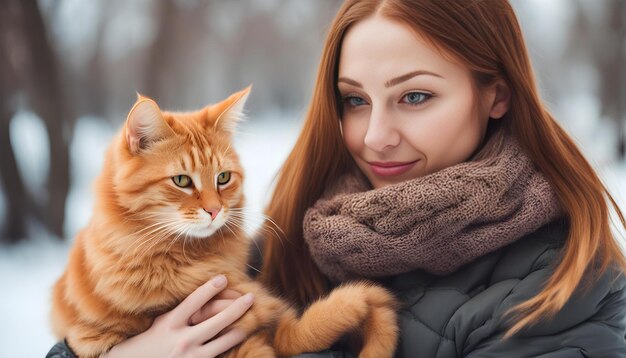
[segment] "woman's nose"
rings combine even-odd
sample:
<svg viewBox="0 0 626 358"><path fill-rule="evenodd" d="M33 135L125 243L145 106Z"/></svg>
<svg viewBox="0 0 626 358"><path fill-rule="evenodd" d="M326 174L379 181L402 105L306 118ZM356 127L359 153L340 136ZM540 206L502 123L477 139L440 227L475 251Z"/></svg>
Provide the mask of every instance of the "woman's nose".
<svg viewBox="0 0 626 358"><path fill-rule="evenodd" d="M364 144L373 151L380 152L396 147L400 142L400 135L394 126L393 120L386 111L382 110L376 111L373 107L371 114L367 131L364 140Z"/></svg>

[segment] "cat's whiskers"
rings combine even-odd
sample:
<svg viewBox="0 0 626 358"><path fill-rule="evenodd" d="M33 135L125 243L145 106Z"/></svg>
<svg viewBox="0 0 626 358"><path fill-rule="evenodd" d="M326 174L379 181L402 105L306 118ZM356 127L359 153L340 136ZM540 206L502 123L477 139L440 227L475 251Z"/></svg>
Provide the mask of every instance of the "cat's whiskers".
<svg viewBox="0 0 626 358"><path fill-rule="evenodd" d="M187 242L187 241L190 237L189 232L191 227L189 223L185 222L184 222L178 230L179 232L169 245L166 251L167 253L171 248L178 240L182 240L182 251L183 257L186 261L187 263L191 263L191 261L187 255L186 256L185 246Z"/></svg>
<svg viewBox="0 0 626 358"><path fill-rule="evenodd" d="M185 244L190 237L188 230L187 232L185 234L183 241L183 255L187 261L187 262L191 262L187 256L186 257L185 248ZM191 229L187 229L189 230Z"/></svg>
<svg viewBox="0 0 626 358"><path fill-rule="evenodd" d="M178 239L182 235L186 233L186 228L188 224L184 222L176 222L171 228L171 235L162 238L156 243L152 245L152 247L168 238L171 240L167 245L164 253L167 254L167 253ZM151 256L153 256L155 252L151 247ZM177 235L172 239L172 236L175 234Z"/></svg>
<svg viewBox="0 0 626 358"><path fill-rule="evenodd" d="M230 231L235 237L239 238L235 233L230 227L229 222L225 222L223 226L224 227ZM246 266L255 271L259 273L261 273L262 272L258 269L246 263ZM240 229L242 228L240 227L239 227ZM255 244L256 246L256 241ZM258 244L257 247L258 249Z"/></svg>
<svg viewBox="0 0 626 358"><path fill-rule="evenodd" d="M225 229L223 225L218 231L220 234L221 240L220 242L223 246L226 242L226 238L224 236L224 231Z"/></svg>
<svg viewBox="0 0 626 358"><path fill-rule="evenodd" d="M140 256L144 256L147 252L151 252L150 257L154 256L154 252L153 248L159 243L168 237L170 237L176 233L172 228L168 226L164 226L158 231L153 235L147 235L146 239L135 249L135 254L140 247L146 243L151 242L151 244L145 248L140 254Z"/></svg>
<svg viewBox="0 0 626 358"><path fill-rule="evenodd" d="M258 244L257 240L251 239L250 242L251 240L254 244L259 255L263 256L263 252L262 251L260 246L259 248L259 242ZM244 226L247 222L246 221L242 222L244 223L237 221L241 219L234 217L232 219L232 224L234 225L238 225L243 224ZM240 228L245 231L246 231L246 229L242 227Z"/></svg>
<svg viewBox="0 0 626 358"><path fill-rule="evenodd" d="M250 268L260 274L261 272L260 270L252 266L247 263L246 262L246 266Z"/></svg>
<svg viewBox="0 0 626 358"><path fill-rule="evenodd" d="M235 238L240 239L240 238L231 227L230 228L229 222L225 222L223 226L225 228L231 232ZM236 227L235 229L237 229Z"/></svg>
<svg viewBox="0 0 626 358"><path fill-rule="evenodd" d="M184 224L186 223L181 223L181 227L179 228L178 233L174 238L169 244L166 249L165 252L166 255L173 246L178 240L182 235L183 238L187 236L189 229L188 225Z"/></svg>
<svg viewBox="0 0 626 358"><path fill-rule="evenodd" d="M229 222L233 225L245 232L245 231L249 231L246 229L252 229L251 224L247 221L235 215L233 215L229 217ZM253 242L256 247L257 251L262 255L262 251L259 246L256 240L249 240Z"/></svg>
<svg viewBox="0 0 626 358"><path fill-rule="evenodd" d="M241 208L231 208L230 210L231 212L236 214L240 214L240 216L245 215L253 219L259 219L262 221L267 221L269 222L284 235L286 234L284 232L277 223L269 216L259 212L247 211L245 209Z"/></svg>
<svg viewBox="0 0 626 358"><path fill-rule="evenodd" d="M154 247L169 237L178 232L177 229L180 222L179 220L171 219L165 221L161 223L162 225L161 229L154 232L158 235L153 235L149 233L146 234L147 238L140 246L141 246L147 242L153 241L141 254L143 257L147 252L151 252L150 257L154 256ZM137 246L137 251L139 248Z"/></svg>
<svg viewBox="0 0 626 358"><path fill-rule="evenodd" d="M224 155L227 155L231 147L231 143L228 143L228 145L226 149L224 151Z"/></svg>
<svg viewBox="0 0 626 358"><path fill-rule="evenodd" d="M167 219L169 214L162 212L157 211L145 212L136 212L126 211L122 217L124 222L127 223L131 221L141 221L148 220L156 218L162 218Z"/></svg>
<svg viewBox="0 0 626 358"><path fill-rule="evenodd" d="M252 223L248 220L242 216L238 216L237 214L233 214L229 216L228 221L233 221L238 223L241 228L245 230L249 229L251 230L255 228L255 223Z"/></svg>
<svg viewBox="0 0 626 358"><path fill-rule="evenodd" d="M167 225L163 223L159 223L159 226L137 237L127 251L127 253L131 253L136 256L138 250L146 243L154 239L158 235L164 235L163 231L167 231Z"/></svg>
<svg viewBox="0 0 626 358"><path fill-rule="evenodd" d="M158 221L151 224L135 232L134 235L135 235L139 234L156 226L161 225L172 223L178 221L177 219L165 219Z"/></svg>
<svg viewBox="0 0 626 358"><path fill-rule="evenodd" d="M284 248L283 236L285 235L283 230L278 226L272 218L264 214L256 212L248 212L241 209L231 209L231 217L236 220L241 220L247 225L252 225L249 223L250 219L258 219L261 223L260 227L258 228L262 233L270 235L273 234L279 241ZM278 229L282 235L282 236L275 230ZM273 225L265 225L265 223L269 223Z"/></svg>
<svg viewBox="0 0 626 358"><path fill-rule="evenodd" d="M223 226L231 232L232 232L235 237L239 238L235 232L230 228L230 224L236 225L236 223L231 221L232 222L225 222ZM255 267L250 265L247 262L246 265L247 266L255 271L259 273L261 273L261 271ZM261 250L256 242L257 241L252 240L256 246L260 253L261 251ZM241 229L243 228L239 227L237 228Z"/></svg>
<svg viewBox="0 0 626 358"><path fill-rule="evenodd" d="M138 249L147 242L154 239L154 235L159 234L159 235L168 234L169 225L178 221L174 219L168 219L152 224L147 227L137 231L134 235L144 232L143 234L135 238L135 245L137 245L133 253L134 255ZM130 252L133 246L132 244L128 251L126 252ZM159 232L165 230L165 233L161 233ZM146 233L146 230L151 230Z"/></svg>
<svg viewBox="0 0 626 358"><path fill-rule="evenodd" d="M136 222L141 221L149 221L153 223L135 232L136 235L146 230L163 223L170 222L177 220L168 216L163 213L157 212L153 212L151 213L141 213L142 215L140 218L137 214L129 215L126 219L125 217L125 222L134 221ZM133 224L138 226L138 223ZM156 218L157 220L153 220Z"/></svg>
<svg viewBox="0 0 626 358"><path fill-rule="evenodd" d="M158 253L163 253L163 250L157 250L156 247L162 243L167 242L167 240L173 238L171 237L177 233L171 230L170 231L160 236L155 238L152 243L143 250L141 254L143 256L147 256L148 260L152 260L153 257Z"/></svg>
<svg viewBox="0 0 626 358"><path fill-rule="evenodd" d="M176 221L176 219L164 217L162 213L156 213L151 217L160 219L156 221L149 225L145 226L139 230L135 231L136 232L132 235L138 235L148 230L152 229L156 226L168 224ZM145 221L149 219L145 218L140 221ZM151 234L155 230L151 230L149 234ZM143 234L140 236L143 237Z"/></svg>
<svg viewBox="0 0 626 358"><path fill-rule="evenodd" d="M137 214L130 216L126 217L125 219L127 222L132 221L143 221L152 219L157 218L163 218L165 214L161 213L156 213L148 214L142 213L141 215L137 215Z"/></svg>
<svg viewBox="0 0 626 358"><path fill-rule="evenodd" d="M188 236L185 235L183 238L182 250L183 256L187 263L191 263L191 259L190 261L188 257L187 258L185 247L187 242Z"/></svg>

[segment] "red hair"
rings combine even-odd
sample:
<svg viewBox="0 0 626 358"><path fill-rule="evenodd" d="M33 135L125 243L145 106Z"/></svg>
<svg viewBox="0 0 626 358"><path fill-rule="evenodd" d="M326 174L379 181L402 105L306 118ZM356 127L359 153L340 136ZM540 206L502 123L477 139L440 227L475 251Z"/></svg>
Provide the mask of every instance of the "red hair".
<svg viewBox="0 0 626 358"><path fill-rule="evenodd" d="M315 88L304 126L293 149L279 173L275 191L266 212L284 232L284 238L270 237L266 240L262 281L302 306L326 293L328 284L313 262L302 236L302 223L305 212L322 194L325 187L349 168L351 159L344 146L340 132L340 115L336 82L339 54L343 37L352 24L375 14L403 23L427 39L444 54L460 60L471 70L479 89L500 79L506 82L511 92L511 107L501 122L499 130L507 130L518 140L532 160L553 186L568 220L569 230L561 260L540 293L511 310L517 319L506 335L510 336L522 328L559 311L572 295L588 271L599 275L615 264L626 272L626 259L610 229L610 208L614 208L621 225L626 228L624 216L594 170L569 136L557 123L540 99L529 57L519 25L513 10L506 0L443 1L439 0L347 0L339 10L329 31L322 55Z"/></svg>

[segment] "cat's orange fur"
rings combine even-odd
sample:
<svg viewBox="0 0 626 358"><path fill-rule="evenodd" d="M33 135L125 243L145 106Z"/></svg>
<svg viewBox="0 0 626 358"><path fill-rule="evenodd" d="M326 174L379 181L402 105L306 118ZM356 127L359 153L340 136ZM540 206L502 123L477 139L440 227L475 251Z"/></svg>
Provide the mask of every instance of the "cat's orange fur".
<svg viewBox="0 0 626 358"><path fill-rule="evenodd" d="M252 335L248 340L226 355L241 357L288 356L325 349L346 333L361 331L364 343L360 352L361 357L390 357L394 352L396 341L395 300L384 289L367 283L353 283L334 290L328 297L313 304L299 318L294 310L247 277L248 242L237 221L241 217L237 213L243 206L243 172L236 153L230 146L234 128L249 91L249 87L222 102L195 112L183 113L161 112L154 101L141 96L129 114L126 124L115 138L108 151L102 172L95 185L96 201L92 218L86 228L79 233L71 250L67 269L53 288L52 328L58 338L66 337L70 346L81 357L96 357L121 341L146 330L156 316L173 308L199 286L218 274L227 276L230 288L242 292L252 292L256 296L252 308L235 324ZM191 188L181 189L174 184L172 176L188 174L195 183ZM214 178L223 171L231 172L230 183L218 188Z"/></svg>

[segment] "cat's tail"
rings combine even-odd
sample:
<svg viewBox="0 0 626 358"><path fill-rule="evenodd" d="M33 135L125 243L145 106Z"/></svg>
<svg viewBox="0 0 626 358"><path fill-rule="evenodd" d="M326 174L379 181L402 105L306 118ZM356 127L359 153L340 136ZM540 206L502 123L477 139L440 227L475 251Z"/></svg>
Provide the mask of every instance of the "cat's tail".
<svg viewBox="0 0 626 358"><path fill-rule="evenodd" d="M337 288L326 298L319 300L306 309L300 318L291 310L283 316L279 322L273 345L278 356L291 356L306 352L315 352L326 349L347 333L361 333L363 344L359 357L363 358L376 357L392 357L395 350L398 335L396 309L397 303L393 296L383 288L367 282L354 282Z"/></svg>

